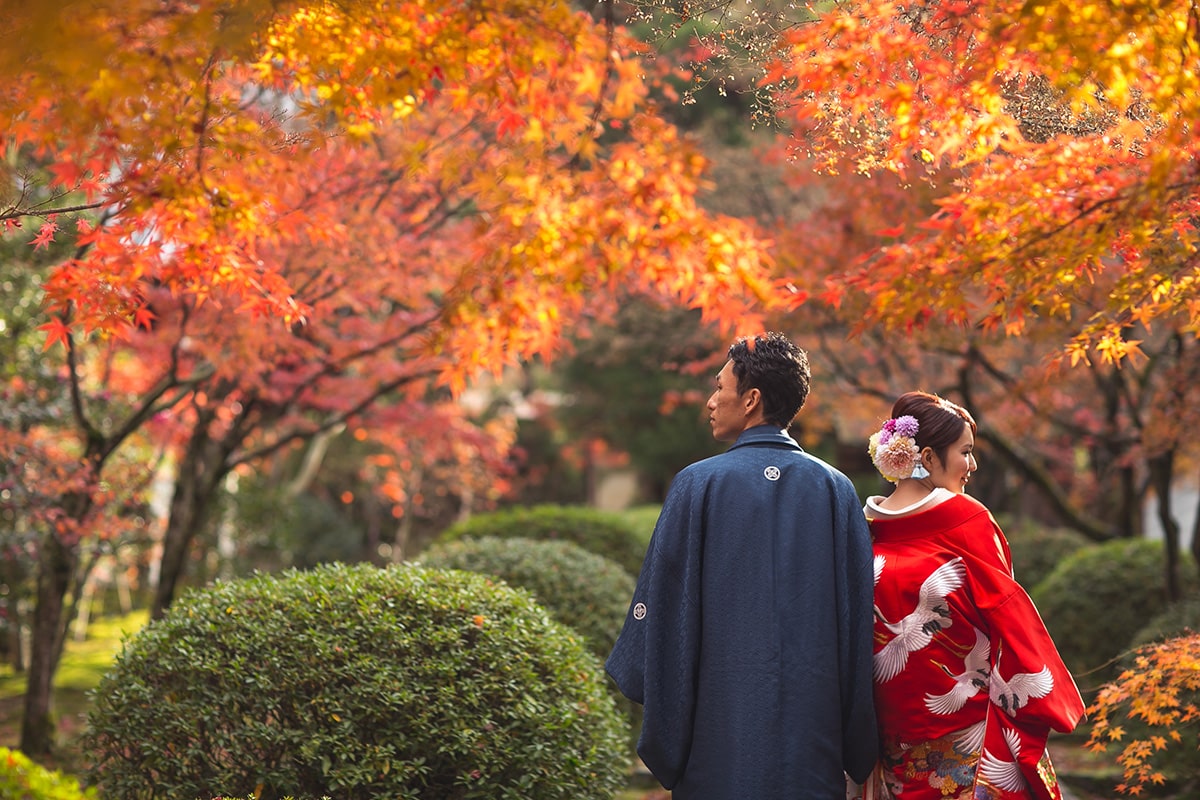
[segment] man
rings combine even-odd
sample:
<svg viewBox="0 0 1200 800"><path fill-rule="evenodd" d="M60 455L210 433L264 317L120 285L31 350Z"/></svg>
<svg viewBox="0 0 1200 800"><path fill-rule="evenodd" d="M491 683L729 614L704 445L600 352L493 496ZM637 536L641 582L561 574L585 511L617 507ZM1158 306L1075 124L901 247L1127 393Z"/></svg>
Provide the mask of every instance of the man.
<svg viewBox="0 0 1200 800"><path fill-rule="evenodd" d="M807 354L781 334L769 333L733 343L707 405L714 438L733 443L728 452L685 467L672 483L651 540L624 627L605 667L624 695L645 706L638 751L644 763L676 800L845 799L847 774L861 784L874 763L878 744L872 698L872 556L867 525L854 486L842 473L803 451L786 430L807 398L810 377Z"/></svg>

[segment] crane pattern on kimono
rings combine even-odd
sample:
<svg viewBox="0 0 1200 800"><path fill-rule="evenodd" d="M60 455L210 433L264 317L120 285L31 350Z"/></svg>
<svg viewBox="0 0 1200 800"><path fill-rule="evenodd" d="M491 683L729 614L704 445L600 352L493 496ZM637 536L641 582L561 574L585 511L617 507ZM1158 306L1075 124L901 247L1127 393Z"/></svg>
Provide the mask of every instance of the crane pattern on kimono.
<svg viewBox="0 0 1200 800"><path fill-rule="evenodd" d="M985 779L996 787L1007 792L1023 792L1028 785L1019 763L1021 748L1020 738L1016 731L1006 728L1002 732L1013 760L1009 760L984 749L980 758L979 771Z"/></svg>
<svg viewBox="0 0 1200 800"><path fill-rule="evenodd" d="M970 698L982 691L989 691L991 671L990 657L991 651L989 639L985 633L972 626L975 634L975 644L965 658L962 672L957 674L945 665L938 663L938 667L955 681L955 685L950 691L937 695L930 693L925 696L925 706L931 713L943 715L953 714L959 711Z"/></svg>
<svg viewBox="0 0 1200 800"><path fill-rule="evenodd" d="M875 616L895 636L874 656L873 667L875 680L882 683L892 679L904 669L910 653L920 650L929 644L935 634L951 626L953 622L946 599L948 595L962 586L967 575L962 557L957 557L938 566L922 583L915 609L896 623L888 621L876 605ZM874 561L875 581L877 585L886 563L884 556L876 556Z"/></svg>

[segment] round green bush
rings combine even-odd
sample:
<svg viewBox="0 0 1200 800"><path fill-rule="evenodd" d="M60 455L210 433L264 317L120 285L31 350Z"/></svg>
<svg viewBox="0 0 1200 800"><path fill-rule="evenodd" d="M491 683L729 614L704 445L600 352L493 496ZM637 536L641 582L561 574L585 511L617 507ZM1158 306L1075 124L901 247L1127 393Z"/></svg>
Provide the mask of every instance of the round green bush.
<svg viewBox="0 0 1200 800"><path fill-rule="evenodd" d="M1114 675L1114 664L1146 622L1167 608L1164 571L1164 547L1162 541L1142 539L1120 539L1082 548L1067 558L1033 589L1031 594L1066 664L1078 677L1095 672L1088 683L1098 683ZM1186 592L1195 591L1198 581L1194 560L1186 554L1181 557L1181 575Z"/></svg>
<svg viewBox="0 0 1200 800"><path fill-rule="evenodd" d="M75 779L65 776L61 772L47 769L34 762L19 751L0 746L0 798L7 800L94 800L96 793L94 787L84 790Z"/></svg>
<svg viewBox="0 0 1200 800"><path fill-rule="evenodd" d="M1173 638L1192 633L1200 633L1200 596L1190 596L1170 604L1165 610L1148 621L1131 640L1130 647L1134 648L1149 644L1157 643Z"/></svg>
<svg viewBox="0 0 1200 800"><path fill-rule="evenodd" d="M532 507L517 507L476 515L443 531L437 538L436 543L444 543L467 537L478 539L489 537L570 541L593 553L614 560L633 576L639 574L649 538L620 514L579 506L540 505Z"/></svg>
<svg viewBox="0 0 1200 800"><path fill-rule="evenodd" d="M1049 527L1028 519L1018 522L998 516L998 520L1010 545L1015 578L1028 592L1039 583L1070 555L1091 544L1091 540L1077 531L1065 528Z"/></svg>
<svg viewBox="0 0 1200 800"><path fill-rule="evenodd" d="M623 781L627 760L626 731L606 688L599 660L525 592L473 573L406 566L328 565L309 571L257 576L186 594L167 613L128 642L95 691L84 746L94 760L89 776L104 796L129 800L257 794L262 800L329 795L340 800L392 797L456 800L460 798L610 798Z"/></svg>
<svg viewBox="0 0 1200 800"><path fill-rule="evenodd" d="M609 654L621 630L635 586L634 578L617 563L567 541L540 541L522 538L504 539L493 536L479 539L467 538L435 545L422 555L419 562L426 567L463 570L495 576L514 586L526 590L559 621L581 634L591 651L603 659Z"/></svg>
<svg viewBox="0 0 1200 800"><path fill-rule="evenodd" d="M480 539L466 538L435 545L423 554L420 563L428 567L458 569L491 575L528 592L561 623L573 629L585 640L586 646L602 660L608 656L621 630L635 587L635 580L617 563L565 541L486 537ZM635 746L642 722L641 706L630 702L610 681L609 688L617 708L628 720L630 746Z"/></svg>

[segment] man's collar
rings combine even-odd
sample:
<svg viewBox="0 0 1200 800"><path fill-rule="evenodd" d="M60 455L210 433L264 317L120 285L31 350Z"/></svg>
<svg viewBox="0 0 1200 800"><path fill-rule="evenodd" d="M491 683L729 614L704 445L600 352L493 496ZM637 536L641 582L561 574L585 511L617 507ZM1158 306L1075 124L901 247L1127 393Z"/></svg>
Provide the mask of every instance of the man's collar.
<svg viewBox="0 0 1200 800"><path fill-rule="evenodd" d="M800 446L790 435L787 430L771 424L765 424L748 428L741 433L729 449L745 446L771 446L802 450Z"/></svg>

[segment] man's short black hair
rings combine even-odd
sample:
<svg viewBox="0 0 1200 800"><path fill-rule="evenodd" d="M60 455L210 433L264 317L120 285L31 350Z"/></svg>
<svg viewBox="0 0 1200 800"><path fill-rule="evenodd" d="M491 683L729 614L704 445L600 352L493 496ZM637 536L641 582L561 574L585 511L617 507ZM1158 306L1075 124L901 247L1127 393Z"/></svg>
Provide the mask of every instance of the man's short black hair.
<svg viewBox="0 0 1200 800"><path fill-rule="evenodd" d="M761 392L765 421L783 428L789 427L807 399L810 387L810 369L807 353L781 333L768 332L757 336L740 338L729 347L728 357L733 363L733 372L737 380L737 391L739 396L754 387Z"/></svg>

